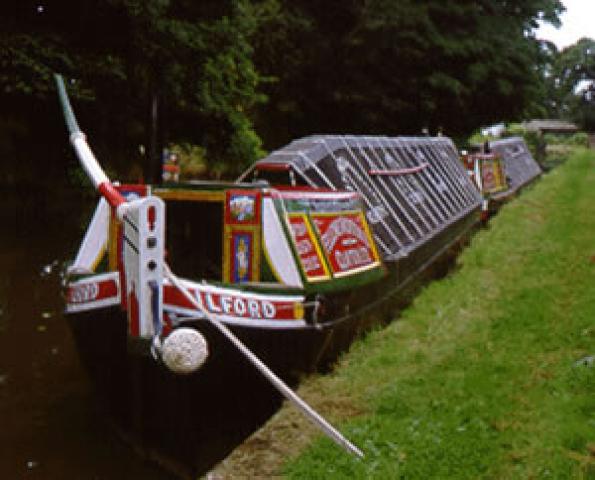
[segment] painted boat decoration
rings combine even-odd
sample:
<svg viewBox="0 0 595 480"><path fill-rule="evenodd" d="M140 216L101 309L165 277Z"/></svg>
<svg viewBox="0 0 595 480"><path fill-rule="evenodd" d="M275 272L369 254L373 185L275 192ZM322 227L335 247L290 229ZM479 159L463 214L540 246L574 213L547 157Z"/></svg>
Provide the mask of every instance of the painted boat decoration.
<svg viewBox="0 0 595 480"><path fill-rule="evenodd" d="M482 198L460 162L457 151L452 141L445 137L399 137L395 138L366 136L311 136L293 142L257 162L240 177L239 181L264 179L274 184L283 184L296 187L301 185L356 192L362 196L368 221L381 256L388 268L391 279L385 295L392 296L430 265L478 224Z"/></svg>
<svg viewBox="0 0 595 480"><path fill-rule="evenodd" d="M497 194L505 191L509 189L504 169L504 165L499 154L492 153L463 153L461 160L466 169L471 179L483 197L481 217L484 221L488 219L492 202L492 198Z"/></svg>
<svg viewBox="0 0 595 480"><path fill-rule="evenodd" d="M484 199L482 214L484 220L488 218L489 214L496 212L501 205L526 185L536 179L542 172L541 168L532 156L524 140L520 137L511 137L490 142L487 152L476 152L463 154L461 160Z"/></svg>
<svg viewBox="0 0 595 480"><path fill-rule="evenodd" d="M136 222L128 219L121 224L105 200L100 200L75 260L68 269L66 292L66 312L74 323L80 315L105 309L119 309L120 321L127 325L128 335L133 340L144 341L147 355L156 335L165 335L182 325L201 329L208 315L215 316L242 335L242 331L275 337L278 331L290 332L311 331L319 338L319 346L307 345L306 351L289 357L283 353L289 346L278 343L279 356L269 351L261 352L281 373L311 370L321 356L326 334L331 334L333 322L342 321L344 315L331 316L328 307L336 297L345 310L354 316L360 307L350 300L352 291L382 279L385 272L361 207L361 199L357 193L301 189L282 190L250 184L195 182L165 186L133 185L116 186L114 190L125 198L144 203ZM161 262L164 255L170 268L182 275L185 287L200 305L199 310L167 279L161 279L158 295L162 302L160 318L156 318L152 307L146 308L147 314L139 314L143 301L139 293L139 286L154 279L142 280ZM149 267L134 278L126 263L136 254ZM154 302L154 293L148 292Z"/></svg>

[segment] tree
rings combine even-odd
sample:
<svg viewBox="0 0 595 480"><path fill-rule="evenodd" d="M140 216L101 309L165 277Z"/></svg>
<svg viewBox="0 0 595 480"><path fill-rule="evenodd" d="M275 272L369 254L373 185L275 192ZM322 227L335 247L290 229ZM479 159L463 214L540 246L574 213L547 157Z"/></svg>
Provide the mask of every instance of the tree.
<svg viewBox="0 0 595 480"><path fill-rule="evenodd" d="M206 0L199 2L188 0L82 0L76 3L48 0L38 4L9 1L10 10L0 18L0 90L5 98L35 97L47 102L55 102L50 73L57 70L78 81L71 85L73 95L80 101L92 102L94 114L90 128L99 132L100 141L109 144L123 157L130 158L137 154L139 144L151 145L150 128L159 118L168 141L190 140L207 148L207 157L213 162L224 162L238 169L261 156L260 140L253 129L251 115L256 105L265 99L259 90L262 79L253 65L251 39L259 25L259 11L246 0ZM155 141L152 150L158 150Z"/></svg>
<svg viewBox="0 0 595 480"><path fill-rule="evenodd" d="M553 63L552 74L549 79L550 83L550 93L553 113L557 116L578 122L587 130L595 130L595 98L593 93L595 89L595 40L588 38L582 38L577 43L566 48L557 55Z"/></svg>
<svg viewBox="0 0 595 480"><path fill-rule="evenodd" d="M263 74L277 77L279 82L267 89L271 99L262 118L275 117L274 125L290 125L293 131L300 134L331 131L361 133L419 134L424 125L434 131L441 126L451 135L464 135L480 124L498 120L519 118L544 95L539 67L542 62L540 44L531 33L539 18L556 23L563 6L556 0L536 0L521 2L497 0L423 1L403 0L331 1L321 4L310 0L287 1L278 0L279 15L273 16L267 35L275 34L277 49L271 56L278 60L273 67L269 61L271 48L257 49L256 63ZM281 138L286 133L280 129L264 134L268 138Z"/></svg>
<svg viewBox="0 0 595 480"><path fill-rule="evenodd" d="M562 7L558 0L451 0L330 0L323 2L311 0L82 0L73 3L62 0L9 1L7 14L0 15L0 95L4 104L21 104L24 97L54 103L50 72L58 70L77 81L71 86L87 126L104 151L117 152L126 161L138 155L138 144L152 145L151 151L159 151L149 128L161 119L164 140L187 141L204 146L208 160L239 168L261 156L261 135L272 148L301 135L324 132L382 134L419 134L424 126L435 132L441 126L448 135L464 135L483 123L517 119L540 103L546 95L542 76L549 60L531 32L538 18L556 22Z"/></svg>

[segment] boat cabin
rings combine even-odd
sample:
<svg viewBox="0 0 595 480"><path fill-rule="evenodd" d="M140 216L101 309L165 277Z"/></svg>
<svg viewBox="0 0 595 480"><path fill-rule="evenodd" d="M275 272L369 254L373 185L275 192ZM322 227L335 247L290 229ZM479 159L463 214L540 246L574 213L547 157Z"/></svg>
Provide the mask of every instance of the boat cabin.
<svg viewBox="0 0 595 480"><path fill-rule="evenodd" d="M179 276L191 280L256 291L302 290L306 294L347 289L383 276L383 267L362 209L360 196L353 192L342 192L308 188L271 188L265 185L204 182L151 186L145 185L121 185L116 188L129 200L152 195L165 201L165 258L171 269ZM78 255L70 269L71 273L92 273L101 264L106 271L119 271L123 240L122 227L111 213L108 204L101 199Z"/></svg>

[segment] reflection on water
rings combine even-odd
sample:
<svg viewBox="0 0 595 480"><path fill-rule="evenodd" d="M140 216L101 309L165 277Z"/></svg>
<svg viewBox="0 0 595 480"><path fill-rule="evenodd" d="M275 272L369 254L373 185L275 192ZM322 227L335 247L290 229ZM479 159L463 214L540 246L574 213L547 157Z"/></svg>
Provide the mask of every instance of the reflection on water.
<svg viewBox="0 0 595 480"><path fill-rule="evenodd" d="M0 345L0 478L77 479L169 479L169 475L145 463L117 438L94 400L91 387L80 365L69 331L61 313L60 274L63 262L74 253L84 220L91 213L92 205L67 188L58 188L54 191L34 189L8 189L0 187Z"/></svg>

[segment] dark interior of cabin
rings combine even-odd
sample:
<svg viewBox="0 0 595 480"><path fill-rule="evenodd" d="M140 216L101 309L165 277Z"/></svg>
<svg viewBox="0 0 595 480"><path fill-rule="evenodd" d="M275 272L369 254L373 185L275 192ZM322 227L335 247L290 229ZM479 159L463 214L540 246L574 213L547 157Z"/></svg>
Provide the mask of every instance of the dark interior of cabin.
<svg viewBox="0 0 595 480"><path fill-rule="evenodd" d="M203 279L222 280L223 218L223 202L177 201L167 201L167 214L166 247L168 263L176 274L186 278L198 280Z"/></svg>
<svg viewBox="0 0 595 480"><path fill-rule="evenodd" d="M265 169L261 170L257 168L253 171L252 181L256 182L260 180L265 180L272 186L309 186L300 176L295 174L292 170L271 170Z"/></svg>

